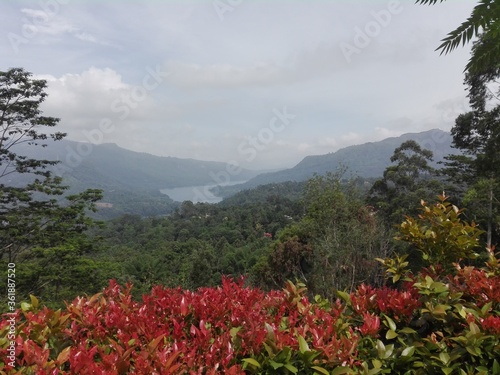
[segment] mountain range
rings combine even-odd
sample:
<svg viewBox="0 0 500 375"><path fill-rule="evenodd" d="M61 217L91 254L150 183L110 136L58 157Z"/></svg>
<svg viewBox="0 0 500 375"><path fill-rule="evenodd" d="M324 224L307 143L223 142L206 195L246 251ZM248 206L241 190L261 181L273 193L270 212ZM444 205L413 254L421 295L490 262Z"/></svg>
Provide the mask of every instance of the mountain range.
<svg viewBox="0 0 500 375"><path fill-rule="evenodd" d="M19 152L32 157L61 161L54 169L55 173L62 176L65 183L70 186L70 192L81 191L88 188L102 189L104 193L104 205L110 212L115 211L112 216L125 213L156 214L173 209L177 205L169 197L160 193L160 189L209 185L214 185L224 180L221 176L227 175L228 165L222 162L204 161L171 157L163 157L126 150L114 144L92 144L63 140L56 142L52 142L46 147L20 146ZM371 142L347 147L328 154L307 156L296 165L288 169L265 173L244 169L231 176L231 183L241 181L242 183L217 189L220 196L228 196L242 190L249 189L262 185L290 181L306 181L316 174L320 175L346 167L349 174L367 178L381 177L385 169L391 164L390 159L395 149L403 142L412 139L434 154L434 167L447 154L458 153L451 147L452 139L450 133L436 129L418 133L410 133L376 142Z"/></svg>
<svg viewBox="0 0 500 375"><path fill-rule="evenodd" d="M407 133L397 137L392 137L376 142L370 142L343 148L335 152L322 155L307 156L294 167L276 172L259 174L243 184L221 188L224 195L235 191L252 188L265 184L289 181L305 181L316 175L323 175L327 172L337 170L341 167L346 168L348 174L368 178L374 178L381 177L385 169L391 164L390 159L395 149L408 140L415 140L421 147L432 151L434 156L432 167L439 167L439 162L444 160L444 156L459 153L456 149L452 148L452 137L450 133L437 129L416 133Z"/></svg>
<svg viewBox="0 0 500 375"><path fill-rule="evenodd" d="M49 143L47 147L42 148L23 145L19 153L33 157L60 161L54 168L54 172L64 178L65 182L72 187L95 188L107 190L117 188L147 190L152 190L209 184L213 185L218 182L217 176L228 168L226 163L220 162L157 156L128 150L111 143L95 144L64 140ZM261 172L241 168L239 172L232 177L232 181L245 181L255 176Z"/></svg>
<svg viewBox="0 0 500 375"><path fill-rule="evenodd" d="M215 185L229 168L228 163L156 156L150 154L131 151L110 143L97 145L89 143L77 142L63 139L55 142L47 140L47 147L35 147L25 144L16 145L16 150L18 154L38 159L53 160L60 162L51 169L55 174L63 178L63 183L69 187L68 193L76 193L90 188L103 190L103 200L99 204L99 218L107 219L125 214L138 214L143 216L166 215L180 205L159 190L180 187L207 185ZM261 172L241 168L237 174L230 175L232 182L247 181ZM13 185L24 185L28 180L26 175L10 175L5 183Z"/></svg>

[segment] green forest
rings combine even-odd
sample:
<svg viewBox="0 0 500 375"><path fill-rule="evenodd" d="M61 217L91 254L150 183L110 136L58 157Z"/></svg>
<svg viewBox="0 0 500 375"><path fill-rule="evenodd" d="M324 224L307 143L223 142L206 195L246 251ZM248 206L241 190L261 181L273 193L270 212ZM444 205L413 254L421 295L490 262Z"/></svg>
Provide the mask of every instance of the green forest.
<svg viewBox="0 0 500 375"><path fill-rule="evenodd" d="M415 268L419 267L414 248L404 245L395 238L405 217L417 215L422 201L433 204L443 193L451 203L465 208L464 216L484 229L482 248L493 246L498 239L498 177L497 127L498 107L485 111L486 85L499 75L483 74L469 75L470 100L479 107L459 117L453 130L454 144L464 154L449 156L441 169L430 167L433 155L414 141L406 141L394 150L390 165L380 179L370 180L354 177L341 168L303 183L293 182L265 185L238 193L218 204L183 202L168 216L145 216L130 214L106 221L98 221L92 218L103 192L94 188L66 197L64 181L52 175L49 168L55 161L31 159L16 153L16 145L23 141L34 147L42 147L48 138L61 139L65 135L57 132L48 135L43 128L56 128L58 118L42 116L39 106L45 97L46 81L32 79L32 74L18 67L1 73L1 100L3 137L1 143L2 180L6 181L11 173L26 175L29 182L23 186L2 185L0 219L3 279L7 277L7 264L16 263L16 291L18 300L27 300L32 294L49 306L57 307L79 295L96 293L106 286L110 279L133 284L133 294L137 299L156 285L190 289L220 285L223 276L244 277L248 284L268 290L281 288L287 280L305 282L311 294L332 298L338 290L350 290L362 282L377 286L383 283L382 270L375 258L407 255Z"/></svg>

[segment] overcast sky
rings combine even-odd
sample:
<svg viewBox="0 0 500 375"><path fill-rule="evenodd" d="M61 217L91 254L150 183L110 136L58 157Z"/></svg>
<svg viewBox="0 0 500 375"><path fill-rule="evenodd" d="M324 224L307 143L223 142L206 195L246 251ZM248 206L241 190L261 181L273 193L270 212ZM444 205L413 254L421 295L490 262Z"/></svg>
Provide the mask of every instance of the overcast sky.
<svg viewBox="0 0 500 375"><path fill-rule="evenodd" d="M462 71L469 57L470 45L443 57L434 51L442 38L467 18L476 2L455 0L432 6L422 6L406 0L328 1L271 0L143 1L2 0L0 4L0 32L1 70L19 66L48 81L48 98L43 108L44 114L61 118L60 130L68 132L68 139L97 142L111 142L128 149L162 155L230 162L253 169L291 167L307 155L328 153L349 145L379 140L391 136L437 128L449 130L458 114L467 110Z"/></svg>

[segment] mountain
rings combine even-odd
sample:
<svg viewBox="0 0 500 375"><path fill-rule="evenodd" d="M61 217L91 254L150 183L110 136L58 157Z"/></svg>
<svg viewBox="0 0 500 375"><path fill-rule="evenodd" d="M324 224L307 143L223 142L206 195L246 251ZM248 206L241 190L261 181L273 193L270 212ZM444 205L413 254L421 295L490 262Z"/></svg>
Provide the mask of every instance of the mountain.
<svg viewBox="0 0 500 375"><path fill-rule="evenodd" d="M437 162L442 161L445 155L457 153L457 150L451 147L452 138L450 133L437 129L433 129L425 132L404 134L398 137L392 137L380 141L351 146L323 155L307 156L294 167L277 172L260 174L243 184L223 188L221 192L225 195L241 190L253 188L260 185L289 181L306 181L316 174L322 175L330 171L335 171L342 166L347 167L348 173L367 178L374 178L381 177L385 169L391 164L390 159L395 149L407 140L414 140L424 148L431 150L434 155L433 167L438 167Z"/></svg>
<svg viewBox="0 0 500 375"><path fill-rule="evenodd" d="M216 184L229 178L232 181L244 181L256 176L259 172L241 168L239 173L232 173L231 167L222 162L204 161L171 157L163 157L126 150L114 144L94 144L63 140L51 143L46 148L25 146L19 152L34 157L61 161L54 169L55 173L62 176L71 186L80 185L90 188L108 189L121 188L152 190L210 184Z"/></svg>
<svg viewBox="0 0 500 375"><path fill-rule="evenodd" d="M222 162L204 161L171 157L163 157L126 150L114 144L94 144L64 140L55 142L47 140L47 147L35 147L24 144L17 145L15 150L18 154L39 159L59 160L59 164L52 167L54 174L62 177L64 184L69 186L69 193L77 193L89 188L103 190L104 198L100 204L99 217L106 219L125 214L138 214L144 216L163 215L173 211L179 205L166 195L160 193L160 189L207 185L214 185L229 180L229 182L245 181L261 173L242 168L236 173L232 167ZM20 185L27 182L25 175L10 175L7 184Z"/></svg>
<svg viewBox="0 0 500 375"><path fill-rule="evenodd" d="M405 134L399 137L388 138L378 142L373 142L347 147L325 155L308 156L292 168L270 173L264 173L243 169L236 173L226 163L169 157L162 157L126 150L114 144L104 144L96 145L65 140L52 142L45 148L20 145L17 153L40 159L59 160L60 162L54 169L55 174L62 176L65 184L70 186L70 192L79 192L88 188L103 189L104 196L100 212L101 217L108 218L128 213L146 216L167 214L180 205L159 191L162 189L219 184L225 182L248 181L242 184L220 187L216 195L227 197L239 191L263 185L291 181L299 182L308 180L315 175L337 170L341 166L348 167L348 173L367 178L381 177L385 169L391 164L390 160L395 148L405 141L412 139L434 152L434 167L446 155L458 152L451 147L452 136L448 133L440 130L431 130L426 132Z"/></svg>

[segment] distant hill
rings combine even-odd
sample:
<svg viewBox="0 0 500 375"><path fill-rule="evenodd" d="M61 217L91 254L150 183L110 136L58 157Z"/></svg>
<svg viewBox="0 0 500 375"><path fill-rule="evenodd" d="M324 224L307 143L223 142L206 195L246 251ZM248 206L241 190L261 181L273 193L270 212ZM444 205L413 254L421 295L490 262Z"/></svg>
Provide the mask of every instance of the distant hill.
<svg viewBox="0 0 500 375"><path fill-rule="evenodd" d="M170 157L163 157L126 150L114 144L106 144L94 145L86 143L64 140L51 143L46 148L23 146L22 154L26 154L40 158L60 161L59 165L55 167L56 174L61 175L70 185L81 185L87 188L95 188L112 189L117 187L135 189L155 190L218 183L216 176L226 173L227 163ZM255 176L260 172L242 169L240 173L231 177L231 181L245 181Z"/></svg>
<svg viewBox="0 0 500 375"><path fill-rule="evenodd" d="M223 196L240 190L249 189L261 185L289 181L304 181L310 179L314 174L323 175L330 171L335 171L341 166L348 167L348 173L366 178L374 178L381 177L385 169L391 164L390 158L397 147L407 140L414 140L424 148L431 150L434 154L434 166L437 167L437 162L442 161L445 155L458 152L451 147L452 138L450 133L437 129L417 133L409 133L396 137L387 138L381 141L346 147L335 152L323 155L307 156L294 167L277 172L260 174L243 184L222 188Z"/></svg>
<svg viewBox="0 0 500 375"><path fill-rule="evenodd" d="M172 211L178 204L174 202L166 195L160 193L160 189L206 185L213 185L224 180L223 175L227 175L227 163L170 157L160 157L145 153L140 153L124 149L114 144L104 144L96 145L65 140L55 142L49 141L47 147L35 147L24 144L17 146L17 153L38 159L57 160L61 162L53 168L55 174L63 177L63 182L70 187L69 193L79 192L89 188L104 190L104 197L100 211L101 218L111 218L122 214L163 215ZM257 175L260 172L243 169L237 175L231 175L231 181L245 181ZM6 183L14 185L26 183L26 175L11 175Z"/></svg>
<svg viewBox="0 0 500 375"><path fill-rule="evenodd" d="M168 157L162 157L130 151L113 144L103 144L97 145L64 140L51 143L45 148L20 145L18 153L40 159L61 160L55 168L55 173L62 176L65 184L70 185L70 192L82 191L88 188L103 189L104 197L100 211L102 218L114 217L126 213L146 216L167 214L180 205L159 191L163 189L208 185L215 185L221 181L221 176L226 173L227 163ZM423 147L433 151L435 163L442 160L444 156L458 151L451 148L452 137L449 133L439 130L431 130L426 132L405 134L399 137L388 138L381 141L352 146L324 155L308 156L292 168L270 173L263 173L242 169L240 173L230 178L231 182L240 181L248 181L241 184L218 188L216 194L227 197L239 191L254 188L258 186L289 181L299 182L308 180L316 174L322 175L330 171L335 171L341 166L347 166L348 173L367 178L381 177L386 167L391 164L390 159L395 149L405 140L413 139ZM234 200L240 202L249 199L247 193ZM17 184L12 175L10 183Z"/></svg>

